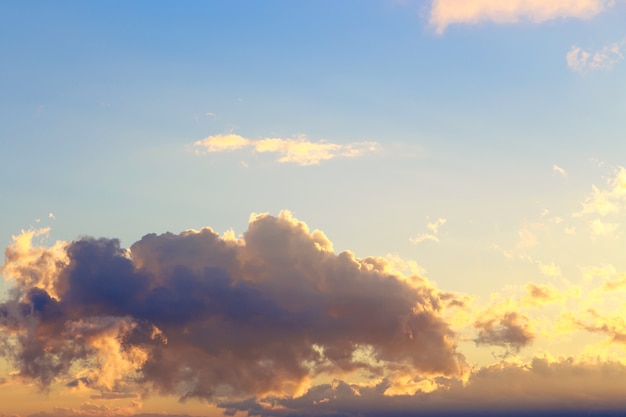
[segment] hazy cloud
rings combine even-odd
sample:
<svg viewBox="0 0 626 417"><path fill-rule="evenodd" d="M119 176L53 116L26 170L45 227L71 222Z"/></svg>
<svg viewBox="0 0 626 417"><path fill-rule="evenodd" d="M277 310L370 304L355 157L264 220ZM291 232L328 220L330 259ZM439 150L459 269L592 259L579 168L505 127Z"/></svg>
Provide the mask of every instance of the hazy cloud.
<svg viewBox="0 0 626 417"><path fill-rule="evenodd" d="M497 23L515 23L523 20L537 23L560 18L577 18L584 19L589 18L611 7L615 1L609 0L560 0L556 1L536 0L432 0L429 22L439 34L443 33L448 26L454 24L474 24L487 21Z"/></svg>
<svg viewBox="0 0 626 417"><path fill-rule="evenodd" d="M556 263L552 262L546 263L539 261L535 261L535 262L539 269L542 273L543 274L550 277L556 277L561 276L561 272L560 268Z"/></svg>
<svg viewBox="0 0 626 417"><path fill-rule="evenodd" d="M553 171L563 177L565 177L567 176L567 172L561 167L555 164L554 166L553 164Z"/></svg>
<svg viewBox="0 0 626 417"><path fill-rule="evenodd" d="M593 220L592 220L590 224L592 235L597 236L611 236L616 232L619 227L619 223L610 223L604 222L598 218Z"/></svg>
<svg viewBox="0 0 626 417"><path fill-rule="evenodd" d="M610 70L619 62L624 58L622 50L624 45L624 41L607 45L598 51L592 52L584 50L579 47L574 45L566 55L567 65L573 70L580 73L583 73L595 70Z"/></svg>
<svg viewBox="0 0 626 417"><path fill-rule="evenodd" d="M423 242L429 240L439 243L439 239L438 236L439 232L439 228L444 225L448 221L444 218L438 218L435 222L426 224L427 229L431 232L421 234L416 237L409 239L412 244L418 244Z"/></svg>
<svg viewBox="0 0 626 417"><path fill-rule="evenodd" d="M541 306L553 303L561 303L565 301L570 294L563 294L551 285L537 284L531 282L531 283L526 284L525 289L527 291L527 295L523 297L522 301L528 306Z"/></svg>
<svg viewBox="0 0 626 417"><path fill-rule="evenodd" d="M578 216L588 214L596 214L603 216L618 212L626 199L626 169L622 167L618 167L613 177L608 179L608 188L600 188L596 186L592 186L592 193L588 195L583 203L583 209L573 215Z"/></svg>
<svg viewBox="0 0 626 417"><path fill-rule="evenodd" d="M474 323L474 327L479 330L478 336L475 340L476 344L480 344L500 346L517 351L533 341L535 337L532 331L529 318L520 312L514 311L508 311L500 314L488 315L483 316Z"/></svg>
<svg viewBox="0 0 626 417"><path fill-rule="evenodd" d="M446 388L428 392L418 392L414 395L390 396L384 394L392 382L385 380L373 386L350 383L340 380L314 387L298 398L274 398L256 402L254 398L222 405L234 411L247 411L251 416L276 417L332 416L395 417L408 417L418 415L427 417L470 416L499 416L528 417L537 415L558 417L573 417L594 415L608 417L620 416L626 404L626 366L618 362L584 361L566 357L557 361L544 358L534 358L528 363L503 362L476 370L466 382L441 379L435 381Z"/></svg>
<svg viewBox="0 0 626 417"><path fill-rule="evenodd" d="M355 157L381 149L377 142L358 142L347 144L338 144L325 141L311 142L306 137L302 136L295 139L267 138L256 140L250 139L234 134L210 136L194 143L194 146L207 152L221 152L238 150L247 147L261 153L267 152L280 154L278 161L294 163L303 166L316 165L323 161L339 157Z"/></svg>

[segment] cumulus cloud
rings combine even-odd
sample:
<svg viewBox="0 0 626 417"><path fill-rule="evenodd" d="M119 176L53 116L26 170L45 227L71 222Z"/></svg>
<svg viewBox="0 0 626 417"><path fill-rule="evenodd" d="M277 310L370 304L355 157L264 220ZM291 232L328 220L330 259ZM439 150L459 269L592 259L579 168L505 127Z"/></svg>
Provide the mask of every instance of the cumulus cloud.
<svg viewBox="0 0 626 417"><path fill-rule="evenodd" d="M252 214L247 230L241 236L230 230L221 235L209 228L178 233L149 234L125 249L114 239L85 238L41 246L48 229L23 231L7 249L3 274L15 283L6 300L0 303L0 354L12 364L11 381L35 381L42 387L62 387L90 399L80 407L57 409L37 417L138 415L141 395L170 395L207 400L234 416L240 410L252 416L410 416L419 410L421 415L488 415L544 413L570 404L587 412L626 406L624 389L608 391L601 373L626 386L625 366L607 360L592 362L579 359L523 358L519 353L533 343L541 350L548 330L560 336L577 333L606 336L601 348L620 350L626 346L626 324L623 307L607 312L602 299L618 298L626 280L612 264L582 269L582 287L567 286L562 290L538 282L505 289L506 295L493 294L488 308L477 307L468 295L444 292L419 275L420 267L392 257L357 257L349 251L336 253L326 235L283 211L280 215ZM505 361L490 365L469 362L459 349L472 343L470 354L481 349L500 350ZM426 227L434 235L445 221L438 219ZM561 310L553 324L542 309ZM543 264L528 257L528 261L551 271L559 268L553 264ZM617 195L619 181L610 180L610 190ZM579 300L582 289L590 289L589 297Z"/></svg>
<svg viewBox="0 0 626 417"><path fill-rule="evenodd" d="M447 27L453 24L474 24L483 22L506 23L515 23L521 21L528 21L536 23L562 18L573 18L586 19L594 16L612 6L615 1L609 0L554 0L550 1L540 0L433 0L429 19L430 23L440 35Z"/></svg>
<svg viewBox="0 0 626 417"><path fill-rule="evenodd" d="M338 144L325 141L311 142L306 137L302 136L295 139L267 138L256 140L250 139L234 134L210 136L193 144L195 148L208 152L220 152L233 151L245 148L251 148L260 153L270 152L280 155L278 161L285 163L295 163L302 166L317 165L323 161L340 157L350 158L360 156L366 153L380 150L380 145L375 142L358 142L347 144Z"/></svg>
<svg viewBox="0 0 626 417"><path fill-rule="evenodd" d="M86 238L48 248L32 245L33 231L14 238L3 271L17 282L11 298L0 305L0 334L7 342L1 353L12 361L20 377L36 381L44 387L55 381L68 381L69 386L84 385L119 398L133 389L213 400L243 396L294 395L303 391L312 379L326 375L344 375L359 371L383 376L401 369L423 378L456 377L465 372L465 360L456 350L456 337L445 317L445 310L456 303L454 294L441 292L419 276L401 276L385 258L356 258L351 252L334 253L327 236L292 217L288 211L276 217L264 214L252 216L248 229L239 240L231 233L221 236L209 228L177 234L147 235L127 249L121 248L118 240Z"/></svg>
<svg viewBox="0 0 626 417"><path fill-rule="evenodd" d="M623 41L607 45L598 51L592 52L583 49L575 45L571 47L570 51L566 54L566 60L569 67L576 72L583 73L596 70L610 70L619 62L624 58L622 50L625 42Z"/></svg>

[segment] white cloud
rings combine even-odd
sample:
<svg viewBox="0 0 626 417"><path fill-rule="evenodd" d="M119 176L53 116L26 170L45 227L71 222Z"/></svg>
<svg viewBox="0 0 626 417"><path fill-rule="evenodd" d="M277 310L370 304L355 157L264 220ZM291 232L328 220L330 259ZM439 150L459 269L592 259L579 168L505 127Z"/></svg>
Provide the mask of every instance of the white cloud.
<svg viewBox="0 0 626 417"><path fill-rule="evenodd" d="M625 42L621 41L605 46L598 51L590 52L574 45L566 55L567 65L573 70L580 73L596 70L610 70L619 62L624 58L622 51Z"/></svg>
<svg viewBox="0 0 626 417"><path fill-rule="evenodd" d="M429 21L439 35L443 33L448 26L454 24L474 24L487 21L498 23L514 23L524 20L537 23L560 18L575 18L584 19L589 18L609 8L614 4L614 0L433 0L430 15Z"/></svg>
<svg viewBox="0 0 626 417"><path fill-rule="evenodd" d="M438 232L440 227L448 221L444 218L438 218L434 223L428 223L426 227L430 230L430 233L425 233L418 236L414 238L409 238L410 242L414 244L418 244L423 242L429 240L439 243Z"/></svg>
<svg viewBox="0 0 626 417"><path fill-rule="evenodd" d="M194 143L195 147L203 148L207 152L224 152L237 150L247 147L253 148L257 152L265 152L276 153L280 155L279 162L291 162L302 166L317 165L322 161L340 157L356 157L368 152L380 150L380 145L375 142L358 142L347 144L338 144L325 141L311 142L304 135L295 139L267 138L256 140L248 139L236 134L228 134L226 135L214 135Z"/></svg>
<svg viewBox="0 0 626 417"><path fill-rule="evenodd" d="M562 177L566 177L567 176L567 172L561 167L555 164L554 166L553 164L553 172L554 172L562 176Z"/></svg>

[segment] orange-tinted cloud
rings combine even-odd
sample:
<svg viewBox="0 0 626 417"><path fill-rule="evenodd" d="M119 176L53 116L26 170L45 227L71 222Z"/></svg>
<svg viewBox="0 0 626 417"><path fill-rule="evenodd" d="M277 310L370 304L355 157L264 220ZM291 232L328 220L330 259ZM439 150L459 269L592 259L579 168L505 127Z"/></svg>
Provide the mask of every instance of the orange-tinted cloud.
<svg viewBox="0 0 626 417"><path fill-rule="evenodd" d="M381 374L400 368L425 377L458 376L466 369L463 357L456 350L456 337L444 315L445 306L453 304L454 295L442 293L420 278L409 279L393 273L384 259L373 258L359 259L349 252L335 254L327 237L284 212L279 216L255 215L240 241L229 234L221 237L210 228L178 234L147 235L125 251L116 240L84 238L65 245L66 261L49 279L46 289L36 285L42 280L36 276L25 279L18 274L40 271L32 268L14 268L11 262L24 262L18 247L6 267L22 285L22 295L0 305L0 332L12 341L6 355L12 360L20 376L47 386L54 381L67 381L70 386L84 385L105 393L122 393L137 389L209 399L247 395L295 395L313 377L344 374L360 370Z"/></svg>
<svg viewBox="0 0 626 417"><path fill-rule="evenodd" d="M296 139L270 138L265 138L257 140L250 139L234 134L210 136L194 143L195 147L204 151L213 153L238 150L247 147L253 148L256 152L265 153L276 153L280 155L278 162L284 162L295 163L302 166L317 165L323 161L339 157L350 158L359 156L365 153L376 151L380 149L380 145L375 142L361 142L345 144L338 144L325 141L311 142L305 137L300 137Z"/></svg>

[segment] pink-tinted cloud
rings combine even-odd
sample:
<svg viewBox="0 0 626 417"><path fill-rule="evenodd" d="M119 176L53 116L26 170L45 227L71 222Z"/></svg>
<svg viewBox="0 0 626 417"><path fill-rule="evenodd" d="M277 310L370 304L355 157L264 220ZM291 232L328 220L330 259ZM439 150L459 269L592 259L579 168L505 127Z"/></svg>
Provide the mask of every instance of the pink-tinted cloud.
<svg viewBox="0 0 626 417"><path fill-rule="evenodd" d="M614 1L606 0L464 0L433 0L430 15L430 23L438 33L443 33L448 26L455 24L474 24L487 21L498 23L514 23L524 20L539 23L560 18L573 18L586 19L594 16L612 6Z"/></svg>

